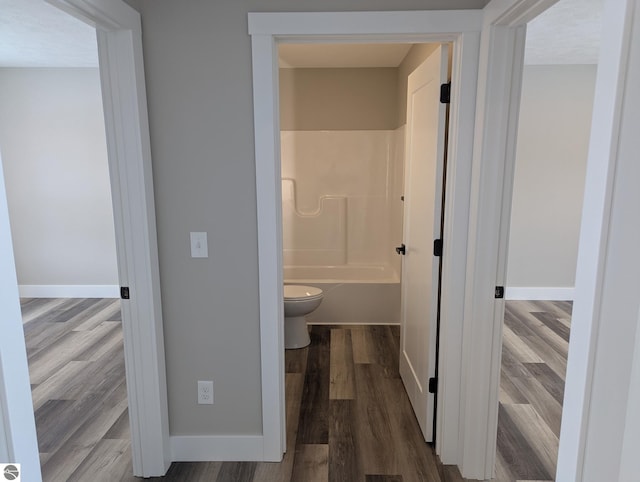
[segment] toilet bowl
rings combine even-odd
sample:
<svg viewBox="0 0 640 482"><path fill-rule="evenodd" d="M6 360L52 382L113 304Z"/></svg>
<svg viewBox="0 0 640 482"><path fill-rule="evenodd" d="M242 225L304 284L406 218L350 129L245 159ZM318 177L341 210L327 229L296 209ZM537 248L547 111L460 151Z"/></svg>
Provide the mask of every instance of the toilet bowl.
<svg viewBox="0 0 640 482"><path fill-rule="evenodd" d="M323 297L323 293L321 289L313 287L300 285L284 285L285 340L285 348L289 349L302 348L308 346L310 342L305 316L315 310L320 304Z"/></svg>

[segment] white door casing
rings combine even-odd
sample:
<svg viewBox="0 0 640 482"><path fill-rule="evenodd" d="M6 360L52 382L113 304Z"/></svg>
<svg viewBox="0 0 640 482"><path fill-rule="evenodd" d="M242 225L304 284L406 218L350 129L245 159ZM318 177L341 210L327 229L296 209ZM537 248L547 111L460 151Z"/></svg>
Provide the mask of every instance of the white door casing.
<svg viewBox="0 0 640 482"><path fill-rule="evenodd" d="M460 470L465 478L489 479L493 477L495 466L501 355L502 327L504 316L504 299L495 299L495 286L504 286L506 275L507 239L513 177L513 163L509 161L514 155L524 53L524 27L505 27L488 23L484 26L480 54L481 68L479 72L476 117L476 133L474 139L473 176L471 182L471 199L469 245L464 306L465 330L463 334L462 362L464 369L461 391L464 407L461 411L461 425L468 427L462 445L462 468L473 467L475 472Z"/></svg>
<svg viewBox="0 0 640 482"><path fill-rule="evenodd" d="M462 467L477 467L484 462L486 479L493 475L497 421L501 342L504 305L502 300L493 300L492 286L503 284L506 274L507 242L509 224L518 111L524 51L524 30L526 24L559 0L493 0L485 7L479 70L472 196L474 208L470 218L469 257L465 306L465 324L469 329L464 337L463 398L469 408L461 410L462 417L475 413L481 416L461 419L463 426L478 425L477 429L467 430L463 444ZM612 184L611 180L616 166L614 142L620 126L621 101L626 71L632 63L626 55L632 42L633 10L638 8L638 0L607 0L605 4L602 45L597 80L588 166L593 165L592 187L588 170L583 213L589 213L582 220L571 339L569 349L564 406L573 408L563 414L558 460L557 480L568 481L588 480L583 473L589 406L594 395L592 389L600 308L601 289L604 277L604 265ZM618 460L605 451L599 451L602 457L617 465ZM601 411L599 423L607 424L610 415ZM599 433L592 441L595 447L602 447ZM474 447L485 447L484 457L477 451ZM482 478L463 471L463 477ZM612 471L606 473L613 480L618 480ZM466 323L473 318L476 323Z"/></svg>
<svg viewBox="0 0 640 482"><path fill-rule="evenodd" d="M48 0L54 4L96 26L97 30L99 58L115 225L120 285L130 287L130 299L122 302L123 333L131 431L134 474L140 476L165 475L171 462L169 439L168 410L157 240L149 131L142 47L140 14L121 1L105 0Z"/></svg>
<svg viewBox="0 0 640 482"><path fill-rule="evenodd" d="M171 461L169 441L167 396L160 294L159 274L149 133L142 53L140 14L120 0L46 0L47 2L96 27L113 204L120 284L130 288L131 299L122 302L125 357L134 475L147 477L165 475ZM27 418L10 411L5 413L4 426L9 452L21 448L26 466L23 470L34 476L28 480L38 480L40 475L38 451L33 424L33 411ZM0 356L13 353L12 364L26 368L26 351L12 349L24 345L24 336L20 319L13 316L6 321L17 329L4 330L0 342ZM12 400L18 394L24 407L32 407L30 391L22 390L24 383L28 383L28 371L23 379L3 378L0 382L0 392L5 409L8 398ZM19 301L16 289L6 290L7 297L0 298L2 313L19 313ZM2 230L0 244L12 252L10 235Z"/></svg>
<svg viewBox="0 0 640 482"><path fill-rule="evenodd" d="M438 381L439 405L436 450L444 464L459 464L466 427L460 425L462 366L463 303L465 280L470 193L471 166L478 71L478 56L482 15L480 10L461 11L266 13L249 13L249 31L252 41L253 78L258 238L262 388L263 413L269 413L270 417L263 417L263 432L266 460L280 460L284 447L284 368L281 252L282 248L281 199L278 94L278 42L328 43L451 42L453 46L451 105L449 127L446 210L447 214L443 233L444 251L452 254L443 260L441 317L447 320L441 331L440 362L444 372ZM479 473L477 468L469 467L468 472Z"/></svg>
<svg viewBox="0 0 640 482"><path fill-rule="evenodd" d="M440 237L445 140L446 105L440 102L440 86L447 81L448 49L443 44L408 76L404 207L404 234L405 254L402 260L400 367L400 374L425 439L429 442L433 441L433 423L435 394L429 392L429 379L435 376L436 354L436 328L439 275L439 263L433 252L433 241Z"/></svg>
<svg viewBox="0 0 640 482"><path fill-rule="evenodd" d="M603 28L594 99L582 220L578 253L578 264L565 389L564 406L572 408L563 412L556 479L590 482L608 479L622 482L638 480L640 444L638 417L637 397L640 381L631 369L640 353L638 315L640 304L640 255L638 248L640 221L638 216L640 171L638 126L640 122L640 97L637 86L640 82L640 2L636 0L606 0L604 4L602 22Z"/></svg>
<svg viewBox="0 0 640 482"><path fill-rule="evenodd" d="M24 480L40 482L41 478L37 438L25 344L18 290L7 200L1 158L0 159L0 310L2 314L0 344L0 439L0 462L20 463Z"/></svg>

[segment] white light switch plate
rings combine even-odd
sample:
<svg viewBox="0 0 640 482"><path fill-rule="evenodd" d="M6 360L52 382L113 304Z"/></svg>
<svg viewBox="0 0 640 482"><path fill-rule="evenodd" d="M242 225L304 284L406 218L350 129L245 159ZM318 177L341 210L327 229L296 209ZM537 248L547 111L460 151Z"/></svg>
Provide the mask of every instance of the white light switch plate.
<svg viewBox="0 0 640 482"><path fill-rule="evenodd" d="M207 258L208 254L207 233L205 232L190 232L191 248L191 258Z"/></svg>

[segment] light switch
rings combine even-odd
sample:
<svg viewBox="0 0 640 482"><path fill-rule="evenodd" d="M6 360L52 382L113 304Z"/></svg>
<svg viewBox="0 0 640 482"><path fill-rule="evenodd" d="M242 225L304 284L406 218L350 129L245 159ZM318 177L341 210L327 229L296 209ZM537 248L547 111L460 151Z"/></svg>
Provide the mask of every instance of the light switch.
<svg viewBox="0 0 640 482"><path fill-rule="evenodd" d="M208 258L207 232L190 232L191 248L191 258Z"/></svg>

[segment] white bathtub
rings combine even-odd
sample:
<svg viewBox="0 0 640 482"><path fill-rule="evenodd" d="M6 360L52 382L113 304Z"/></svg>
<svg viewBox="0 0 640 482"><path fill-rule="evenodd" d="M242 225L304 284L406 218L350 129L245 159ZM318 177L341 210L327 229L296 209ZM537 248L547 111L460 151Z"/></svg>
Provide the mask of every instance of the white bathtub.
<svg viewBox="0 0 640 482"><path fill-rule="evenodd" d="M317 310L307 316L308 321L315 324L398 324L400 317L400 277L390 266L284 266L284 284L302 284L321 288L324 293L323 302Z"/></svg>

